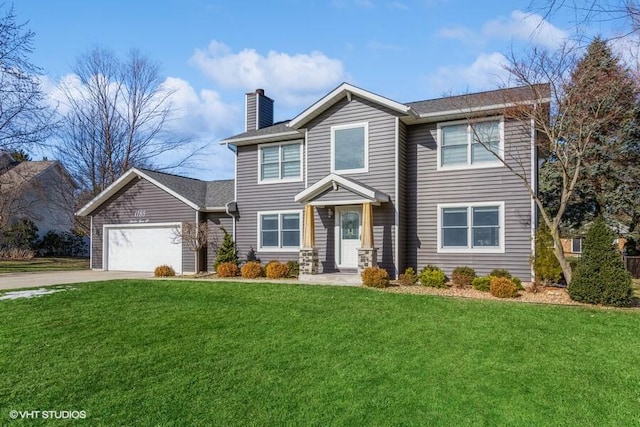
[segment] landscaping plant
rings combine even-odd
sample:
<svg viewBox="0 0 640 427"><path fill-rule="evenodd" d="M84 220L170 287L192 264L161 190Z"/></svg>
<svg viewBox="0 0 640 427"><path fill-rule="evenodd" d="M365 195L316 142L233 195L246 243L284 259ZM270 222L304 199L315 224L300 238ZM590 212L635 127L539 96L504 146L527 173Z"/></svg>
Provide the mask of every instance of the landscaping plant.
<svg viewBox="0 0 640 427"><path fill-rule="evenodd" d="M418 280L418 277L415 271L412 267L407 267L409 268L406 268L404 273L399 275L398 279L398 283L403 286L412 286L416 284Z"/></svg>
<svg viewBox="0 0 640 427"><path fill-rule="evenodd" d="M170 266L166 265L161 265L157 267L156 267L154 271L154 277L172 277L176 276L175 270Z"/></svg>
<svg viewBox="0 0 640 427"><path fill-rule="evenodd" d="M633 296L632 285L632 279L630 273L625 270L620 252L614 242L615 236L606 224L602 217L598 217L590 227L585 238L582 256L574 273L573 279L568 288L569 295L574 300L587 303L617 306L628 306Z"/></svg>
<svg viewBox="0 0 640 427"><path fill-rule="evenodd" d="M369 267L365 268L361 275L362 279L362 284L367 287L382 288L388 287L390 283L390 278L388 273L386 270L377 266L375 267Z"/></svg>
<svg viewBox="0 0 640 427"><path fill-rule="evenodd" d="M492 295L499 298L515 298L518 294L518 290L516 286L512 280L508 278L504 277L492 277L489 290Z"/></svg>
<svg viewBox="0 0 640 427"><path fill-rule="evenodd" d="M232 262L226 262L218 264L216 271L218 277L233 277L238 276L240 270L239 269L238 265Z"/></svg>
<svg viewBox="0 0 640 427"><path fill-rule="evenodd" d="M535 255L530 259L534 270L535 277L535 281L540 283L546 286L553 283L558 283L562 276L562 270L556 256L553 251L553 240L544 222L538 229L535 234Z"/></svg>
<svg viewBox="0 0 640 427"><path fill-rule="evenodd" d="M265 273L267 278L273 279L277 279L286 278L289 276L289 270L287 264L276 261L271 261L265 268Z"/></svg>
<svg viewBox="0 0 640 427"><path fill-rule="evenodd" d="M477 277L473 279L472 286L475 289L480 291L487 292L490 290L490 286L492 278L492 276L485 276L483 277Z"/></svg>
<svg viewBox="0 0 640 427"><path fill-rule="evenodd" d="M248 261L241 269L241 276L246 279L252 279L264 276L263 275L263 269L260 263L256 261Z"/></svg>
<svg viewBox="0 0 640 427"><path fill-rule="evenodd" d="M220 263L233 263L237 265L239 264L238 253L235 242L230 234L222 227L220 227L224 235L222 243L217 250L217 254L216 258L214 262L214 268L217 272L217 268Z"/></svg>
<svg viewBox="0 0 640 427"><path fill-rule="evenodd" d="M463 266L459 266L454 269L451 276L451 280L454 285L461 288L468 287L472 285L474 279L477 277L474 269L470 267Z"/></svg>
<svg viewBox="0 0 640 427"><path fill-rule="evenodd" d="M432 287L438 288L442 288L446 287L447 278L444 272L439 268L435 266L427 265L422 270L419 276L419 280L422 285Z"/></svg>

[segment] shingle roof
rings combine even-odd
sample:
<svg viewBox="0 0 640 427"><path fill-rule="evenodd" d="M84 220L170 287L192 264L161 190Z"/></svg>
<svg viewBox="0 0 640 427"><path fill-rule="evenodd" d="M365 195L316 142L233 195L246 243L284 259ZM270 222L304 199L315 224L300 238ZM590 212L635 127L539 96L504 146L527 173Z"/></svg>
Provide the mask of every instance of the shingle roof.
<svg viewBox="0 0 640 427"><path fill-rule="evenodd" d="M57 164L55 161L26 161L17 164L9 169L4 173L0 174L0 183L3 191L6 190L15 188L31 180L49 168Z"/></svg>
<svg viewBox="0 0 640 427"><path fill-rule="evenodd" d="M222 207L234 200L234 180L227 180L205 181L187 177L143 169L139 169L145 174L159 183L200 207Z"/></svg>
<svg viewBox="0 0 640 427"><path fill-rule="evenodd" d="M224 141L231 141L241 139L251 138L256 137L263 137L277 134L282 133L297 132L297 131L288 127L289 120L280 122L270 126L255 130L252 130L238 134L228 138L224 139ZM300 137L304 137L302 133L300 133Z"/></svg>

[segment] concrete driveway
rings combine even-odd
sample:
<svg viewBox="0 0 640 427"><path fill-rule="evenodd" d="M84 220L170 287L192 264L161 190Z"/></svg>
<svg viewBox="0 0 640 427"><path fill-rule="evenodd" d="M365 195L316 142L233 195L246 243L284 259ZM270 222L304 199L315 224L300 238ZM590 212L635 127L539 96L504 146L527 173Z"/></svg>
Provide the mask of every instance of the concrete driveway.
<svg viewBox="0 0 640 427"><path fill-rule="evenodd" d="M6 273L0 274L0 290L49 286L74 283L101 281L120 279L129 279L152 278L154 273L146 272L97 271L85 270L80 271L41 272L19 273Z"/></svg>

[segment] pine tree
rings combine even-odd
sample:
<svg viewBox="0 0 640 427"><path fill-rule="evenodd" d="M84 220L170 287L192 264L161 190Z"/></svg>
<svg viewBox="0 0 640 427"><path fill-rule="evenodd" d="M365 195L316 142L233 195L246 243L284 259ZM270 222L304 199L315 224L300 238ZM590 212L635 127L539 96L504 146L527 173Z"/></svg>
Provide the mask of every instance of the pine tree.
<svg viewBox="0 0 640 427"><path fill-rule="evenodd" d="M214 264L214 269L217 269L217 266L221 263L230 263L239 264L238 253L235 243L231 235L222 227L220 227L224 235L222 243L217 250L217 255Z"/></svg>
<svg viewBox="0 0 640 427"><path fill-rule="evenodd" d="M614 243L615 236L606 224L602 217L598 217L591 226L585 238L582 256L574 273L574 277L568 289L570 297L574 300L589 303L617 306L627 306L632 300L632 281L630 273L625 270L621 255Z"/></svg>

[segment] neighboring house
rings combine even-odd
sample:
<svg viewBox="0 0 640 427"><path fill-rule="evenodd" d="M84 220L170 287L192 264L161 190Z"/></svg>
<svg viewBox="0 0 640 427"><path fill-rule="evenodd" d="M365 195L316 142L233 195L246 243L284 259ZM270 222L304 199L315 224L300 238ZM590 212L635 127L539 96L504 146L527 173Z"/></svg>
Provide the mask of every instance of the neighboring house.
<svg viewBox="0 0 640 427"><path fill-rule="evenodd" d="M568 257L581 257L583 250L584 237L578 236L580 237L568 238L561 238L564 255ZM620 237L615 239L614 243L616 244L621 253L623 253L625 246L627 242L627 239L623 237Z"/></svg>
<svg viewBox="0 0 640 427"><path fill-rule="evenodd" d="M221 141L235 153L236 171L233 192L217 209L228 207L226 216L216 210L218 217L232 223L233 234L242 259L253 249L262 262L300 260L301 278L313 280L313 274L342 273L353 275L368 265L379 265L395 277L407 267L419 269L428 264L438 265L448 274L457 266L470 266L483 275L495 268L505 268L521 278L530 278L536 208L521 180L498 160L492 151L528 177L535 189L537 174L536 132L530 122L506 118L503 111L522 105L538 107L549 102L549 87L516 88L402 104L345 82L289 121L273 124L273 101L260 89L246 95L245 132ZM133 174L143 174L137 197L152 200L164 193L165 204L189 206L178 214L167 208L150 222L181 223L197 212L210 215L203 203L186 203L190 199L154 177L154 183L145 171L125 174L126 183L105 191L79 213L93 216L92 268L113 268L101 260L118 255L103 255L107 241L99 234L135 218L130 216L142 206L134 203L127 218L96 220L101 208L113 212L124 209L101 206L105 204L122 204ZM480 135L486 143L477 142Z"/></svg>
<svg viewBox="0 0 640 427"><path fill-rule="evenodd" d="M153 271L155 267L164 264L172 266L177 273L192 273L203 270L212 265L215 255L215 243L222 240L220 226L232 234L234 225L232 217L235 210L233 180L209 182L163 173L132 168L80 210L77 215L91 217L91 257L90 264L92 269L135 271ZM180 237L184 224L208 222L210 244L199 253L195 253Z"/></svg>
<svg viewBox="0 0 640 427"><path fill-rule="evenodd" d="M58 161L28 161L16 162L8 153L0 152L0 226L3 227L21 218L30 218L38 228L40 237L49 231L68 232L74 227L73 202L74 182L63 166Z"/></svg>

